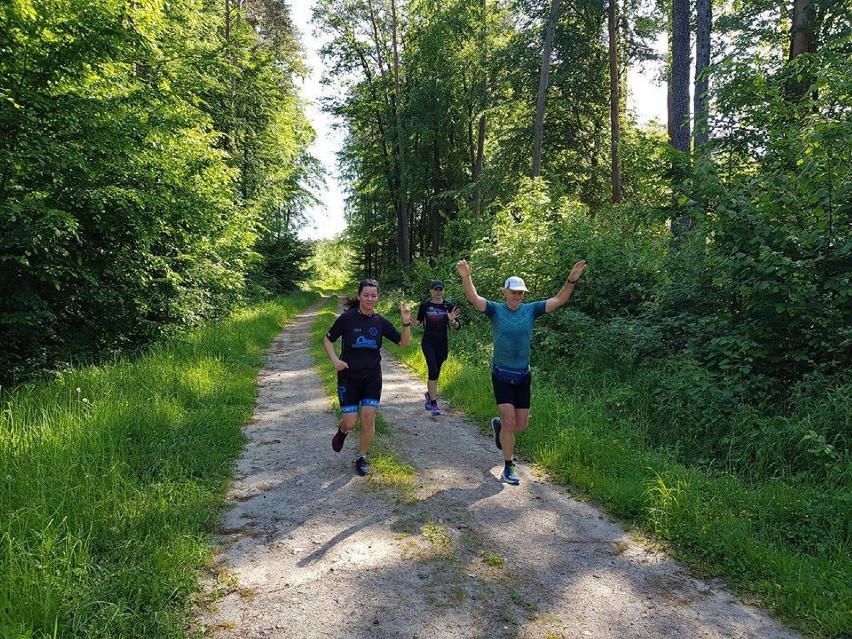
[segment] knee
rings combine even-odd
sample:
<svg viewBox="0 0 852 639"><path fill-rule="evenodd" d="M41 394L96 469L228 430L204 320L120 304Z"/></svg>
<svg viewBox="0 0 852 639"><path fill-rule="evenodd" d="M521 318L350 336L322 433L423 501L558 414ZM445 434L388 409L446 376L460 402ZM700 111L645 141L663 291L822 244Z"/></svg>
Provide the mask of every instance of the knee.
<svg viewBox="0 0 852 639"><path fill-rule="evenodd" d="M513 421L515 425L514 430L519 433L526 430L529 424L529 420L528 416L526 417L517 418Z"/></svg>

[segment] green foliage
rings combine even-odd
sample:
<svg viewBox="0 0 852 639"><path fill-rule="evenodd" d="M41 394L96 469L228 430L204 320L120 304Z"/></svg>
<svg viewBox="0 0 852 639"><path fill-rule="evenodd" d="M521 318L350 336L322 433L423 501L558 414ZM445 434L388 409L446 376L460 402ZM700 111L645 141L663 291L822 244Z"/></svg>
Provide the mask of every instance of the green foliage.
<svg viewBox="0 0 852 639"><path fill-rule="evenodd" d="M255 247L261 257L261 261L258 267L258 283L267 290L276 293L286 293L297 289L311 277L309 263L313 255L313 248L309 243L299 240L294 233L262 238Z"/></svg>
<svg viewBox="0 0 852 639"><path fill-rule="evenodd" d="M250 417L257 395L255 379L266 349L283 324L315 300L315 296L303 294L237 312L229 319L162 343L135 360L118 360L100 367L69 369L54 381L23 386L1 396L0 431L0 572L7 577L0 581L0 635L7 637L136 637L140 636L183 637L187 626L186 609L209 556L209 532L217 520L221 498L243 441L241 427Z"/></svg>
<svg viewBox="0 0 852 639"><path fill-rule="evenodd" d="M311 281L311 289L335 292L341 292L347 284L355 279L350 272L353 255L352 250L344 238L320 241L315 244L313 254L310 263L310 270L313 274Z"/></svg>
<svg viewBox="0 0 852 639"><path fill-rule="evenodd" d="M544 179L522 181L515 196L495 216L490 233L476 242L472 255L479 294L489 298L497 297L506 277L513 274L524 277L533 299L546 298L556 294L573 266L581 258L591 265L584 276L573 304L588 312L603 316L633 313L650 297L661 261L662 230L641 226L617 209L603 210L593 219L585 206L558 193L552 194Z"/></svg>
<svg viewBox="0 0 852 639"><path fill-rule="evenodd" d="M164 3L72 0L60 3L7 3L0 12L0 209L0 384L65 360L96 356L142 343L154 337L223 313L244 297L256 239L270 229L285 233L295 224L313 166L303 154L312 137L285 71L293 68L276 48L235 16L231 40L223 42L224 8L193 0Z"/></svg>

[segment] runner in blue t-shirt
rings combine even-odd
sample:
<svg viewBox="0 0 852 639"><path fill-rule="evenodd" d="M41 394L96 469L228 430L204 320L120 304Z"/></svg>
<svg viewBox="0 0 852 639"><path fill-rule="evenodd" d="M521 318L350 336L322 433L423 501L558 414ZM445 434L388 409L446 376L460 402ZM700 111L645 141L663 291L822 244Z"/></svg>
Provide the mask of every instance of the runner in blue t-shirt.
<svg viewBox="0 0 852 639"><path fill-rule="evenodd" d="M411 311L403 301L400 306L403 329L401 333L383 316L375 312L379 290L378 283L370 278L360 281L357 297L347 298L344 304L347 310L338 317L324 338L324 349L337 371L338 385L338 395L342 416L338 429L332 440L332 449L339 453L346 437L356 426L360 410L361 426L356 467L358 473L363 476L370 472L366 454L374 438L376 413L380 402L382 386L381 359L380 352L383 336L405 348L410 342ZM336 354L334 344L341 337L343 342L340 358Z"/></svg>
<svg viewBox="0 0 852 639"><path fill-rule="evenodd" d="M504 302L499 303L487 300L478 294L471 278L472 268L468 261L462 260L457 263L457 271L461 277L466 296L476 309L485 313L491 320L494 350L491 368L493 389L499 415L490 420L497 448L503 450L504 466L500 479L516 486L519 482L513 458L515 443L515 433L523 432L528 427L531 392L530 353L533 325L537 318L564 305L568 300L586 265L584 259L575 264L565 283L556 295L548 299L531 303L523 303L524 295L528 290L523 280L516 276L508 277L503 288Z"/></svg>
<svg viewBox="0 0 852 639"><path fill-rule="evenodd" d="M427 364L427 388L424 406L434 416L440 415L440 409L437 402L437 382L443 364L448 356L448 327L452 326L456 331L460 326L458 318L459 311L453 303L444 299L444 282L440 280L433 280L430 286L430 299L424 301L419 306L416 318L412 320L414 327L424 325L424 332L421 344L421 349Z"/></svg>

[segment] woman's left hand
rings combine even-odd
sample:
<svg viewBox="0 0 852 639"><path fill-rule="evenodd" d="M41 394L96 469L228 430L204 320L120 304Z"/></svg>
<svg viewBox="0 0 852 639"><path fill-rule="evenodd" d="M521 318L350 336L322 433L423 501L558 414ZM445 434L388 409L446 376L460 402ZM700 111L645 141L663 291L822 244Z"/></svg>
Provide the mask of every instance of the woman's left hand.
<svg viewBox="0 0 852 639"><path fill-rule="evenodd" d="M453 310L448 313L448 320L451 322L457 322L459 317L460 311L461 310L457 307L456 306Z"/></svg>

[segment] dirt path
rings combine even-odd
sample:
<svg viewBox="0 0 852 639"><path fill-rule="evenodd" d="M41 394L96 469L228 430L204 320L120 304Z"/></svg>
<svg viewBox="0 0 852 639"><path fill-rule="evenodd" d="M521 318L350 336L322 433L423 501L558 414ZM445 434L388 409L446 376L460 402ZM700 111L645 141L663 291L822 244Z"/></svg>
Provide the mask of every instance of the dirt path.
<svg viewBox="0 0 852 639"><path fill-rule="evenodd" d="M666 556L641 546L593 505L575 500L565 488L553 485L523 464L519 469L522 485L512 488L497 481L503 460L490 438L481 434L464 416L451 410L436 419L426 414L420 401L425 384L385 355L382 414L390 427L389 445L416 468L417 499L406 501L378 491L354 473L355 437L349 437L342 453L335 454L329 445L337 422L308 352L309 328L318 306L298 317L274 342L259 378L260 396L229 497L235 505L225 518L217 563L221 574L207 586L221 595L197 622L212 637L375 638L679 638L798 638L760 610L743 604L717 586L694 579Z"/></svg>

